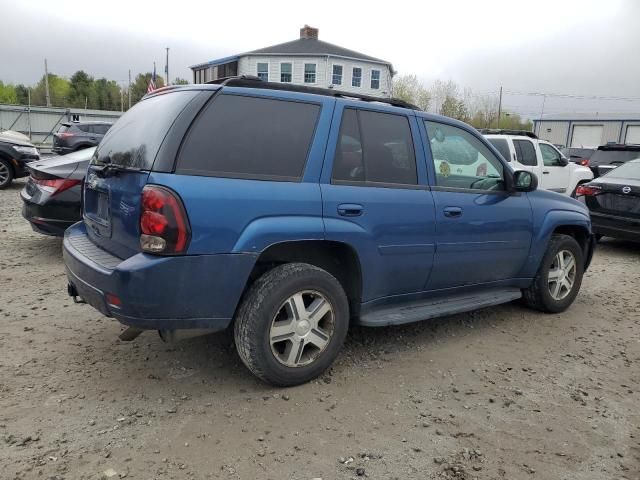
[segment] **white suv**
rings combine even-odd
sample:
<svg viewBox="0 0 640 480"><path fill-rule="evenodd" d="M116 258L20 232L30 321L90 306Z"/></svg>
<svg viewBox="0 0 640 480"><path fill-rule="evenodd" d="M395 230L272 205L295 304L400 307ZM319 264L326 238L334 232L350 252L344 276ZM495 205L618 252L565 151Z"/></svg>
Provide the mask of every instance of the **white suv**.
<svg viewBox="0 0 640 480"><path fill-rule="evenodd" d="M485 137L502 155L506 160L510 162L514 170L527 170L535 173L538 178L540 188L573 196L578 185L593 180L593 173L589 168L570 162L555 146L548 142L537 138L532 132L501 130L481 130Z"/></svg>

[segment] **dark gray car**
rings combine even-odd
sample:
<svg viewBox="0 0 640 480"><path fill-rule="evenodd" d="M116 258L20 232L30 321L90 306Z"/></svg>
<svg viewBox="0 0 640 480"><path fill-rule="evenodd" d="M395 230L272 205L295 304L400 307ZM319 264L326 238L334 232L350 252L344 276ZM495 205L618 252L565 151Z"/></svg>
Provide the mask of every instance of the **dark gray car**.
<svg viewBox="0 0 640 480"><path fill-rule="evenodd" d="M111 123L94 121L96 122L68 122L62 123L58 131L53 137L53 152L62 155L86 148L97 146L112 125Z"/></svg>
<svg viewBox="0 0 640 480"><path fill-rule="evenodd" d="M22 213L25 219L29 221L34 231L47 235L62 236L66 228L81 219L81 185L87 171L88 164L95 151L96 146L66 155L54 157L28 164L30 175L28 183L21 192L21 197L24 203Z"/></svg>

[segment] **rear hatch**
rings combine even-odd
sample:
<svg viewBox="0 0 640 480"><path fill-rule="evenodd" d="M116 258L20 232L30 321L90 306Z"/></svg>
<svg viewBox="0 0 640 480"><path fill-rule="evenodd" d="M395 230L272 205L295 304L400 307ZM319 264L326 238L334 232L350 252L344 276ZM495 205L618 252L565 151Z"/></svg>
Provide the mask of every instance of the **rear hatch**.
<svg viewBox="0 0 640 480"><path fill-rule="evenodd" d="M596 176L603 175L617 167L631 160L640 158L640 145L605 145L598 148L593 154L589 160L589 165Z"/></svg>
<svg viewBox="0 0 640 480"><path fill-rule="evenodd" d="M53 136L53 147L62 147L66 146L66 139L74 134L69 131L72 129L71 125L67 123L63 123L58 130Z"/></svg>
<svg viewBox="0 0 640 480"><path fill-rule="evenodd" d="M139 226L141 194L162 143L178 115L199 92L192 90L175 90L156 95L141 101L128 111L111 127L98 147L89 166L85 184L83 217L90 238L93 242L114 255L124 259L140 252L139 239L140 235Z"/></svg>

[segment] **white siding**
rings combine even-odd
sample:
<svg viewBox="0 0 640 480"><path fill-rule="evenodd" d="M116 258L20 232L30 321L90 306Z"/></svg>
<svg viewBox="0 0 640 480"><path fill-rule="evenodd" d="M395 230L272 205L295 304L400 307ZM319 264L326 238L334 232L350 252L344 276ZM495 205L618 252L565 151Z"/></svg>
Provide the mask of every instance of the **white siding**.
<svg viewBox="0 0 640 480"><path fill-rule="evenodd" d="M389 98L391 74L388 65L362 61L358 61L329 56L311 56L307 57L278 55L279 56L247 55L239 58L238 75L257 75L257 63L269 63L269 81L280 82L280 63L292 63L292 83L302 85L326 88L332 85L332 76L333 64L343 65L343 78L342 85L334 85L335 90ZM304 83L304 63L316 63L316 84ZM352 71L354 67L362 67L362 80L361 87L352 87ZM371 70L380 70L380 89L371 89Z"/></svg>
<svg viewBox="0 0 640 480"><path fill-rule="evenodd" d="M538 137L551 143L555 144L566 145L569 127L569 122L561 121L543 121L537 124L538 129L537 133Z"/></svg>

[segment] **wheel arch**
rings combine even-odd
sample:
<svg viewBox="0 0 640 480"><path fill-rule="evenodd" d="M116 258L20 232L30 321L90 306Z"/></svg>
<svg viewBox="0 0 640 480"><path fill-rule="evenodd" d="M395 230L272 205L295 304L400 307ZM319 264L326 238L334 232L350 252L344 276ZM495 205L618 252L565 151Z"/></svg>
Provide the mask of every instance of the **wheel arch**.
<svg viewBox="0 0 640 480"><path fill-rule="evenodd" d="M254 281L268 271L277 266L286 263L307 263L323 269L332 275L340 282L349 300L350 310L352 316L358 313L362 296L362 274L359 256L354 248L346 243L326 240L302 240L300 241L285 241L272 244L261 252L256 261L245 287L245 292Z"/></svg>

